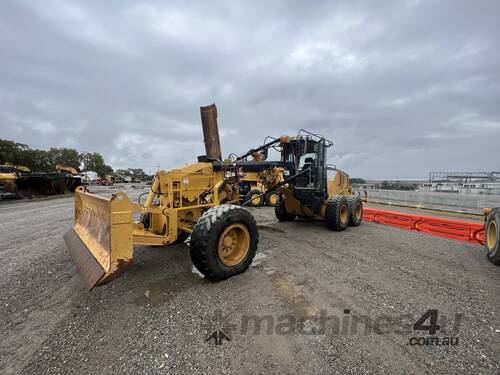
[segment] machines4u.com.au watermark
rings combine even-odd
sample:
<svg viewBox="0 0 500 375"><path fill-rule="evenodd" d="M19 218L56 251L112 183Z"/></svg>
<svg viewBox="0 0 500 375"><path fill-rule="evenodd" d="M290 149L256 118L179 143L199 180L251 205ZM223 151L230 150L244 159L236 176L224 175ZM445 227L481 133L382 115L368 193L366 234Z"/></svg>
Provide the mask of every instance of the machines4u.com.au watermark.
<svg viewBox="0 0 500 375"><path fill-rule="evenodd" d="M217 345L221 345L232 340L235 336L256 335L320 335L343 336L368 335L383 335L390 334L408 337L407 346L455 346L459 344L459 331L463 318L463 314L448 315L441 313L436 309L429 309L423 313L412 314L368 316L349 309L343 309L336 313L321 309L316 315L299 316L292 314L275 315L271 314L247 314L238 316L225 313L221 310L215 310L212 316L207 317L204 322L206 332L205 341Z"/></svg>

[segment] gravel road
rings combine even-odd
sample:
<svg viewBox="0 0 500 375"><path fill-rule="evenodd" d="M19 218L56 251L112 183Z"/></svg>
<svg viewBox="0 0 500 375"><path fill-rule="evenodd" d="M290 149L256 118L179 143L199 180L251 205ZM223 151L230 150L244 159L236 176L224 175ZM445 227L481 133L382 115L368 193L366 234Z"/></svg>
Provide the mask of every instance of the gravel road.
<svg viewBox="0 0 500 375"><path fill-rule="evenodd" d="M86 291L66 249L62 236L72 225L73 199L68 195L58 199L25 201L0 205L0 289L0 372L5 374L112 373L209 373L336 373L340 374L379 373L397 374L458 373L499 374L500 367L500 269L487 262L482 247L369 223L338 233L328 231L322 221L299 220L289 223L278 223L271 208L251 209L260 226L259 250L252 266L246 273L222 282L210 283L193 270L187 244L163 248L136 247L134 266L118 279L90 292ZM458 339L455 345L411 345L426 342L427 331L413 331L413 324L429 309L438 309L439 340ZM140 191L129 189L130 196L137 197Z"/></svg>

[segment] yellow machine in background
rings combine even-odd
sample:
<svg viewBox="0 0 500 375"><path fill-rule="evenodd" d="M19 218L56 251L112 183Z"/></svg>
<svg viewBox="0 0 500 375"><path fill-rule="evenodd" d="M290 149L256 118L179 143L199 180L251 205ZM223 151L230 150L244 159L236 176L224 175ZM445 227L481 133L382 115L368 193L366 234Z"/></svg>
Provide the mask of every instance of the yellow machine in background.
<svg viewBox="0 0 500 375"><path fill-rule="evenodd" d="M252 149L240 156L235 156L234 160L230 158L225 162L234 163L239 167L242 174L240 178L240 202L251 207L259 207L263 205L274 206L278 203L279 193L271 188L284 181L285 171L281 162L277 161L267 161L268 149L281 140L272 138L272 141L267 143L255 149ZM247 160L250 156L252 160Z"/></svg>
<svg viewBox="0 0 500 375"><path fill-rule="evenodd" d="M16 194L17 190L16 183L17 175L13 172L11 168L5 165L0 165L0 191L2 191L6 193Z"/></svg>
<svg viewBox="0 0 500 375"><path fill-rule="evenodd" d="M58 164L56 166L56 171L60 173L66 173L74 175L79 175L79 173L75 168Z"/></svg>
<svg viewBox="0 0 500 375"><path fill-rule="evenodd" d="M13 172L12 168L7 165L0 165L0 183L10 183L15 182L16 178L17 180L17 175Z"/></svg>
<svg viewBox="0 0 500 375"><path fill-rule="evenodd" d="M8 168L14 173L18 174L21 173L30 173L31 171L31 169L25 166L12 163L8 162L6 162L1 166Z"/></svg>
<svg viewBox="0 0 500 375"><path fill-rule="evenodd" d="M265 204L269 206L274 206L278 203L279 195L277 191L269 191L271 188L284 180L284 169L280 167L272 167L258 171L245 171L244 165L242 168L244 174L240 179L240 202L250 202L246 205L253 207L258 207Z"/></svg>
<svg viewBox="0 0 500 375"><path fill-rule="evenodd" d="M32 171L27 167L7 162L3 163L5 164L0 165L0 189L5 192L15 194L19 198L18 192L18 188L16 184L19 174L23 172L28 173Z"/></svg>
<svg viewBox="0 0 500 375"><path fill-rule="evenodd" d="M79 171L73 167L57 164L56 167L56 171L59 173L65 173L66 175L66 187L72 192L73 192L80 186L82 186L82 177Z"/></svg>

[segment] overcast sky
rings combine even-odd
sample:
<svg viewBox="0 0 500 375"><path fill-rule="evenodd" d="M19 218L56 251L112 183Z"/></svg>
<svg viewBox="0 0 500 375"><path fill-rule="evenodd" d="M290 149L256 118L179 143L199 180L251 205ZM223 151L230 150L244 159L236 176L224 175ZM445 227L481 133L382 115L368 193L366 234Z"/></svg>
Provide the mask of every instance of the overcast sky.
<svg viewBox="0 0 500 375"><path fill-rule="evenodd" d="M266 135L295 134L301 127L322 134L336 143L329 151L329 161L353 176L372 178L419 178L437 170L500 170L500 1L335 1L195 2L77 1L4 0L0 1L0 137L42 148L67 147L100 152L113 167L171 168L195 161L196 156L204 153L199 106L217 103L223 154L242 153L262 143Z"/></svg>

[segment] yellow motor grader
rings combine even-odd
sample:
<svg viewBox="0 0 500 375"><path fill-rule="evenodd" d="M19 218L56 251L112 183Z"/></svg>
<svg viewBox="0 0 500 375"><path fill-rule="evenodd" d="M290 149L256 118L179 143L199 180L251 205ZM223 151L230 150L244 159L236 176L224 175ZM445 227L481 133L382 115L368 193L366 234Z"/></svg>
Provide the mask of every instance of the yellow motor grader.
<svg viewBox="0 0 500 375"><path fill-rule="evenodd" d="M133 245L166 246L185 241L190 235L190 256L197 269L211 280L222 280L245 271L254 258L258 242L257 224L249 211L234 204L238 202L238 167L221 162L215 105L201 108L207 156L199 157L197 163L169 171L160 171L156 175L144 204L132 203L124 192L114 193L110 199L90 193L83 187L76 188L75 197L75 220L73 228L63 235L70 253L86 284L89 289L113 279L133 262ZM133 221L134 214L140 214L141 218L137 223Z"/></svg>
<svg viewBox="0 0 500 375"><path fill-rule="evenodd" d="M195 267L210 280L222 280L243 272L249 267L256 253L258 242L257 225L251 213L244 208L236 205L239 201L239 179L242 174L241 167L236 162L222 163L218 133L216 107L212 106L200 108L207 156L198 157L198 162L178 169L157 172L144 204L132 203L124 192L114 193L110 199L90 193L83 186L76 188L74 226L64 236L69 251L86 284L89 289L113 279L122 272L133 262L133 245L167 246L185 241L190 235L190 256ZM318 140L312 140L313 134L302 131L295 138L281 137L272 142L280 145L282 158L279 163L288 175L272 189L280 191L280 199L275 207L276 215L280 221L292 220L297 216L324 216L330 229L343 230L348 224L359 225L362 213L361 201L354 198L349 200L343 195L331 196L327 188L326 148L331 143L322 137ZM141 215L136 223L133 214Z"/></svg>

